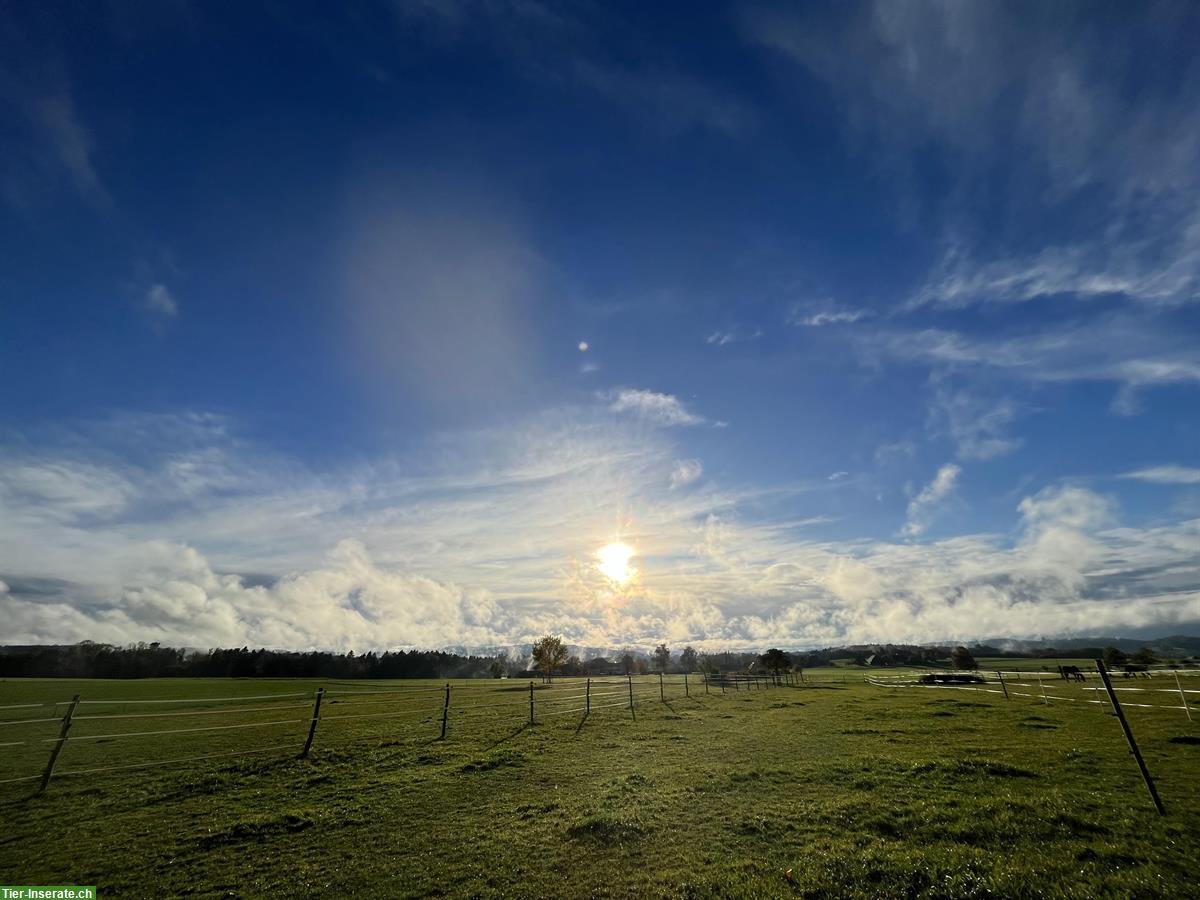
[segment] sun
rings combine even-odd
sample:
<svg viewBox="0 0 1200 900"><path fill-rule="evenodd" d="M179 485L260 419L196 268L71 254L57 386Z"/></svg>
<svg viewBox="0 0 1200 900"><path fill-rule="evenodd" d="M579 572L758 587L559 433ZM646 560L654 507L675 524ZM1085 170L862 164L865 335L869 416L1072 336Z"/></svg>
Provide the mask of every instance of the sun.
<svg viewBox="0 0 1200 900"><path fill-rule="evenodd" d="M617 585L623 585L630 581L635 574L635 570L631 563L634 552L633 548L621 542L614 542L599 549L596 553L598 560L597 569Z"/></svg>

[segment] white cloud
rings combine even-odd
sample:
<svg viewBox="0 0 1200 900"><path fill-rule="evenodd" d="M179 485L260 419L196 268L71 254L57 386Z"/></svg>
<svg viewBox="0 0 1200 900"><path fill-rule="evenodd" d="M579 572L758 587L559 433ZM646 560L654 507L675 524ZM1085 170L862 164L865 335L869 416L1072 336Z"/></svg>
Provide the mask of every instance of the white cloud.
<svg viewBox="0 0 1200 900"><path fill-rule="evenodd" d="M907 509L908 520L901 533L912 538L918 536L928 528L934 507L947 497L954 488L961 472L961 467L952 463L947 463L940 468L932 481L921 490L910 502Z"/></svg>
<svg viewBox="0 0 1200 900"><path fill-rule="evenodd" d="M95 137L78 110L72 83L61 49L43 31L21 22L21 16L7 16L0 26L0 39L3 43L4 59L0 66L0 106L6 125L4 156L0 171L0 196L17 208L33 208L66 185L94 207L104 210L111 206L111 199L96 168Z"/></svg>
<svg viewBox="0 0 1200 900"><path fill-rule="evenodd" d="M970 534L929 542L823 541L812 534L823 516L772 519L761 512L762 490L721 489L707 478L675 491L665 475L688 458L660 432L628 427L583 410L563 410L493 430L439 438L436 467L429 451L340 472L314 473L237 439L202 419L139 423L128 418L79 436L94 461L70 464L71 476L28 474L26 467L68 468L64 447L39 446L29 460L0 456L0 483L22 485L0 500L0 575L10 590L0 595L6 638L13 642L158 640L192 646L370 647L521 644L550 629L587 646L648 646L666 638L707 648L1093 633L1200 621L1200 519L1146 528L1124 527L1111 500L1079 488L1050 488L1022 500L1012 535ZM618 538L636 548L637 588L617 593L594 574L594 550ZM913 502L919 519L948 497L958 476L949 463ZM136 466L105 450L123 439L146 444L150 457ZM806 493L791 495L786 507L803 513Z"/></svg>
<svg viewBox="0 0 1200 900"><path fill-rule="evenodd" d="M57 91L37 98L30 103L30 111L56 157L82 195L102 205L108 205L108 196L93 165L93 138L90 132L82 123L77 113L72 95L64 86Z"/></svg>
<svg viewBox="0 0 1200 900"><path fill-rule="evenodd" d="M839 481L849 477L849 473L845 471L837 471L827 476L827 481Z"/></svg>
<svg viewBox="0 0 1200 900"><path fill-rule="evenodd" d="M874 453L874 458L877 465L882 466L890 465L901 460L911 458L916 451L916 445L911 441L899 441L882 444L877 447Z"/></svg>
<svg viewBox="0 0 1200 900"><path fill-rule="evenodd" d="M1200 348L1186 329L1171 328L1168 324L1138 316L1115 314L1081 321L1047 325L1034 331L1001 337L969 335L963 332L932 328L920 330L879 330L854 336L862 361L875 366L882 357L930 365L945 371L987 371L1033 382L1109 382L1119 386L1118 400L1131 409L1138 390L1164 385L1200 385Z"/></svg>
<svg viewBox="0 0 1200 900"><path fill-rule="evenodd" d="M1152 251L1148 240L1114 237L1072 245L1044 248L1031 257L1008 257L982 262L957 245L947 250L930 275L905 304L906 310L928 305L957 309L979 303L1015 303L1068 294L1083 299L1119 294L1150 304L1172 305L1200 298L1200 221L1179 223L1181 235L1157 239L1156 243L1168 242Z"/></svg>
<svg viewBox="0 0 1200 900"><path fill-rule="evenodd" d="M177 316L179 311L177 300L169 289L162 283L155 283L148 288L145 295L145 307L153 313L166 318L173 318Z"/></svg>
<svg viewBox="0 0 1200 900"><path fill-rule="evenodd" d="M962 389L955 389L946 384L939 384L935 391L931 414L931 428L935 433L944 432L956 443L958 458L965 460L987 460L1008 454L1021 446L1023 441L1006 433L1017 417L1017 405L1009 398L989 400Z"/></svg>
<svg viewBox="0 0 1200 900"><path fill-rule="evenodd" d="M1020 302L1057 294L1084 299L1117 292L1148 305L1180 304L1200 299L1200 225L1195 200L1200 184L1200 121L1193 113L1200 101L1200 80L1192 70L1162 83L1147 83L1121 29L1077 29L1074 8L1060 3L1035 20L1009 4L874 1L848 8L789 9L752 3L743 7L739 22L746 39L789 61L827 86L844 118L852 149L869 149L869 162L883 171L904 202L928 217L930 202L920 167L934 147L949 186L942 193L950 227L944 254L908 304L953 307L992 302ZM1172 53L1185 53L1191 24L1163 7L1139 20L1139 38ZM996 203L993 184L1003 177L1005 199ZM970 227L982 208L988 211L985 227ZM1135 79L1144 89L1130 91Z"/></svg>
<svg viewBox="0 0 1200 900"><path fill-rule="evenodd" d="M670 484L673 489L694 483L701 477L703 470L701 461L697 459L681 459L675 461L670 476Z"/></svg>
<svg viewBox="0 0 1200 900"><path fill-rule="evenodd" d="M609 410L619 413L631 413L651 423L666 426L696 425L705 423L706 419L687 410L681 401L675 396L642 389L622 389L610 394Z"/></svg>
<svg viewBox="0 0 1200 900"><path fill-rule="evenodd" d="M793 312L788 318L789 323L797 326L808 327L820 327L837 324L850 324L861 320L870 314L864 310L826 310L808 314Z"/></svg>
<svg viewBox="0 0 1200 900"><path fill-rule="evenodd" d="M70 522L94 518L109 518L125 510L137 492L135 485L119 474L103 467L68 460L40 461L33 459L21 461L13 459L0 470L0 509L15 517L19 513L23 516Z"/></svg>
<svg viewBox="0 0 1200 900"><path fill-rule="evenodd" d="M1200 484L1200 468L1182 466L1178 465L1162 465L1147 468L1123 474L1122 478L1138 480L1158 484Z"/></svg>
<svg viewBox="0 0 1200 900"><path fill-rule="evenodd" d="M704 340L708 345L723 346L737 342L756 340L764 334L760 328L753 331L725 331L717 330L709 334Z"/></svg>

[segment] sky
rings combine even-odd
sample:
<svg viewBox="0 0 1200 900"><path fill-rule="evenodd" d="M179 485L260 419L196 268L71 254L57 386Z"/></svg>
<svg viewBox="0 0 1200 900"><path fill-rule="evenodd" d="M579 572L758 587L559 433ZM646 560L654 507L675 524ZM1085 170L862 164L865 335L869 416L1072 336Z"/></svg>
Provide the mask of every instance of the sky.
<svg viewBox="0 0 1200 900"><path fill-rule="evenodd" d="M545 3L540 0L424 0L356 3L0 2L0 608L5 643L160 641L170 645L353 649L517 646L550 632L587 647L800 648L852 643L1183 633L1200 629L1200 22L1195 3Z"/></svg>

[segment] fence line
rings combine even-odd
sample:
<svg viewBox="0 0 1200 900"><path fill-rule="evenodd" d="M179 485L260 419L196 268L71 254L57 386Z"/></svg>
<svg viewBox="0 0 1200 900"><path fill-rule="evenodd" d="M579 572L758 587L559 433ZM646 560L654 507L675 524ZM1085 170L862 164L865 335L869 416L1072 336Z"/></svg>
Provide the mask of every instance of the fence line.
<svg viewBox="0 0 1200 900"><path fill-rule="evenodd" d="M336 697L327 701L330 706L336 705L338 708L383 705L396 706L410 704L412 701L408 698L400 700L353 700L347 701ZM423 708L421 705L417 704L409 708ZM425 700L428 702L429 698Z"/></svg>
<svg viewBox="0 0 1200 900"><path fill-rule="evenodd" d="M309 721L306 719L291 719L266 722L258 722L216 726L208 726L193 728L138 732L112 733L96 735L75 735L70 739L74 741L152 736L226 730L259 727L267 727L285 724L299 724ZM42 739L42 742L54 742L57 738Z"/></svg>
<svg viewBox="0 0 1200 900"><path fill-rule="evenodd" d="M437 694L442 694L442 688L423 688L419 690L414 688L401 688L400 690L388 691L325 691L325 696L332 697L359 697L377 694L407 695L413 700L417 699L411 695L418 694L430 695Z"/></svg>
<svg viewBox="0 0 1200 900"><path fill-rule="evenodd" d="M117 699L81 700L79 705L112 704L165 704L169 703L178 704L223 702L232 702L250 700L273 699L307 696L311 696L311 692L280 693L276 694L216 698L186 698L141 700ZM61 702L53 705L61 705Z"/></svg>
<svg viewBox="0 0 1200 900"><path fill-rule="evenodd" d="M408 711L398 713L382 713L321 716L320 721L325 722L354 719L377 718L392 718L409 715ZM427 714L426 718L417 721L412 724L426 724L435 721L436 717L431 714Z"/></svg>
<svg viewBox="0 0 1200 900"><path fill-rule="evenodd" d="M147 718L162 718L182 716L211 715L281 710L303 708L309 708L308 703L277 706L263 707L238 707L207 710L195 710L154 713L109 714L74 716L74 721L91 720L101 720ZM43 721L59 721L59 719L40 720ZM10 724L1 720L0 724Z"/></svg>
<svg viewBox="0 0 1200 900"><path fill-rule="evenodd" d="M498 697L482 702L452 703L464 695L448 683L443 687L291 692L258 695L194 698L124 699L106 698L7 705L0 709L70 708L66 717L0 720L0 733L5 725L61 724L60 736L0 743L0 747L55 745L45 774L0 779L0 785L43 779L43 788L53 774L67 776L137 769L294 748L292 743L136 763L99 766L54 772L54 761L70 742L167 737L309 724L306 751L322 723L343 720L406 719L399 730L408 735L442 723L441 738L447 737L446 726L452 722L514 719L534 723L543 718L581 715L585 721L589 713L621 708L634 712L636 705L691 698L687 679L666 681L659 675L593 679L568 677L550 685L520 684L512 680L502 688L481 686L465 692L467 701L481 701L485 695L507 694L513 702L505 703ZM158 719L178 717L270 712L308 708L310 702L244 706L240 702L315 697L311 718L240 722L216 725L87 734L70 731L70 725L96 721ZM75 706L229 704L212 709L170 709L73 715ZM781 687L788 682L758 676L723 676L726 681L755 682L756 687ZM399 710L374 712L341 712L356 706L400 706ZM379 699L356 699L358 695L377 695ZM327 695L325 709L321 709L320 698ZM531 703L527 716L525 702Z"/></svg>
<svg viewBox="0 0 1200 900"><path fill-rule="evenodd" d="M1015 690L1008 691L1012 696L1028 698L1045 702L1080 702L1106 706L1110 705L1106 700L1083 697L1072 697L1046 691L1055 682L1059 688L1079 686L1081 690L1094 693L1106 691L1103 687L1085 686L1056 672L1032 672L1028 670L973 670L950 672L946 670L905 672L894 674L870 674L863 679L875 687L967 690L990 693L1003 693L1003 687L1037 688L1040 693L1032 694ZM1124 702L1125 707L1184 711L1191 721L1191 709L1187 702L1187 694L1200 694L1200 689L1184 688L1178 676L1200 676L1200 671L1158 668L1130 673L1126 677L1143 676L1148 678L1171 677L1176 681L1175 687L1142 687L1112 684L1112 692L1164 693L1178 696L1182 705ZM982 682L974 684L953 684L932 680L955 676L978 677ZM993 683L1001 683L1000 690L984 686ZM1023 680L1004 680L1004 675L1015 676ZM989 680L994 675L998 682Z"/></svg>
<svg viewBox="0 0 1200 900"><path fill-rule="evenodd" d="M338 731L342 740L386 738L388 734L410 735L427 731L435 739L440 719L443 739L453 735L455 724L510 721L531 724L558 716L582 716L603 710L626 709L636 718L636 705L699 698L700 690L722 694L743 689L750 691L803 686L817 679L789 675L780 677L729 673L707 676L689 686L686 680L662 681L658 675L590 679L567 677L548 685L507 679L503 687L446 683L444 687L325 691L326 707L315 706L310 718L97 734L65 733L61 736L0 743L0 748L54 744L60 750L73 742L141 738L310 724L310 741L322 723L341 720L405 719L383 734L357 738L354 732ZM1059 674L1024 671L991 670L973 673L984 680L974 684L921 683L922 675L946 677L947 672L868 674L861 681L877 687L963 690L999 694L1009 687L1011 696L1047 703L1076 702L1107 706L1107 700L1093 698L1097 687L1081 687L1093 696L1070 696L1057 690L1048 693L1046 679L1061 680ZM79 705L154 704L230 704L221 708L102 713L74 716L74 722L145 719L267 712L307 708L311 702L252 706L237 705L244 701L314 697L314 691L233 697L138 700L79 700ZM299 750L299 740L286 744L140 763L73 769L56 773L65 776L180 764L193 761L288 749ZM1114 691L1175 694L1185 702L1183 706L1133 702L1122 705L1138 708L1191 711L1186 704L1187 695L1200 693L1179 683L1174 687L1115 687ZM0 735L4 725L37 725L66 721L57 717L0 721ZM6 705L0 709L28 709L67 706L69 701ZM1154 670L1148 677L1196 675L1200 673ZM36 780L38 775L0 779L3 785ZM384 707L380 712L345 711L358 706ZM357 699L359 695L377 695L369 699ZM1075 687L1074 680L1060 685Z"/></svg>

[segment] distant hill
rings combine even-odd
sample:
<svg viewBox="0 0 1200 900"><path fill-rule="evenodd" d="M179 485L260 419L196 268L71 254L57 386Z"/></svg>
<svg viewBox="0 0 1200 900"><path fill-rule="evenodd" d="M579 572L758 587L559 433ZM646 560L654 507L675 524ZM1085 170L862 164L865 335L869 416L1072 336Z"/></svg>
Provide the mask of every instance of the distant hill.
<svg viewBox="0 0 1200 900"><path fill-rule="evenodd" d="M1143 647L1148 647L1158 655L1168 657L1182 657L1200 655L1200 636L1173 635L1160 638L1142 639L1107 636L1097 636L1073 638L1054 638L1038 640L1020 640L995 638L980 642L1010 652L1032 654L1049 649L1055 649L1060 651L1113 646L1125 652L1135 651Z"/></svg>

